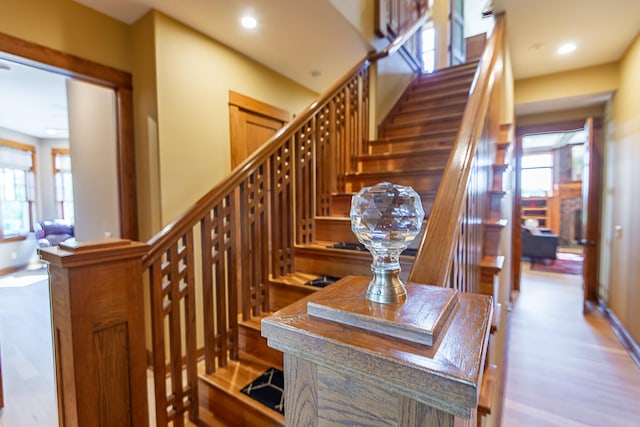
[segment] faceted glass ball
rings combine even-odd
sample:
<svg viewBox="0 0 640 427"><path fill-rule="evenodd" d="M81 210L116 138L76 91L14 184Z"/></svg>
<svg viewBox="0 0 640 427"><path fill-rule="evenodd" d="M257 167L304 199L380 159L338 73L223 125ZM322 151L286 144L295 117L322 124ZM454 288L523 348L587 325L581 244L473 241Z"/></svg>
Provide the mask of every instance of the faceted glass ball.
<svg viewBox="0 0 640 427"><path fill-rule="evenodd" d="M350 214L352 230L360 242L370 250L386 250L399 253L406 248L419 232L424 218L424 212L419 195L410 186L403 186L387 182L383 182L373 186L364 188L353 196Z"/></svg>

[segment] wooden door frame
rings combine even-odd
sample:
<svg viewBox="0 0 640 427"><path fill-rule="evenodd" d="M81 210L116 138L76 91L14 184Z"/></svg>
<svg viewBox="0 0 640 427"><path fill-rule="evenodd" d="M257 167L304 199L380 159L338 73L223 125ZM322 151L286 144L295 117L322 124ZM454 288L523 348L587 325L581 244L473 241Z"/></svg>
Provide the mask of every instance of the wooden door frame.
<svg viewBox="0 0 640 427"><path fill-rule="evenodd" d="M515 188L513 202L512 229L512 285L510 295L510 300L512 300L513 292L519 292L520 287L522 247L521 230L521 203L522 199L521 190L521 175L522 140L525 135L541 133L558 132L563 132L580 129L584 128L586 118L581 119L571 120L559 122L531 125L517 126L515 131L516 139L514 150L515 170ZM600 205L591 209L597 212L588 211L587 215L594 215L592 219L600 226ZM602 137L596 131L596 137ZM595 117L594 122L599 121Z"/></svg>
<svg viewBox="0 0 640 427"><path fill-rule="evenodd" d="M604 141L603 130L603 119L598 117L590 117L584 121L591 119L591 127L589 161L589 185L587 197L587 206L583 206L583 213L586 208L586 227L583 232L585 239L585 247L595 248L595 261L594 265L585 264L583 273L584 281L584 291L583 310L585 314L598 305L598 285L600 250L601 241L600 237L601 221L602 190L603 146ZM585 256L585 262L589 257ZM594 240L589 238L595 236Z"/></svg>
<svg viewBox="0 0 640 427"><path fill-rule="evenodd" d="M75 56L2 33L0 33L0 57L14 62L70 77L74 79L100 85L114 90L116 98L118 186L120 217L120 234L122 238L138 240L137 196L136 185L135 150L133 119L132 77L130 73L122 71Z"/></svg>

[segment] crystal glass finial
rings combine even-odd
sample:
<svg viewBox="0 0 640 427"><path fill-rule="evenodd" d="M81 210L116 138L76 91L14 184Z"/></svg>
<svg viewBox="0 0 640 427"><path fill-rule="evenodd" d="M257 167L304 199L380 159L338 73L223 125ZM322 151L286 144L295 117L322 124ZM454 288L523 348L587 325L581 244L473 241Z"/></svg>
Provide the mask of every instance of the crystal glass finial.
<svg viewBox="0 0 640 427"><path fill-rule="evenodd" d="M373 277L369 284L367 291L367 299L381 303L401 302L406 298L406 290L404 284L399 277L400 268L399 257L419 233L424 216L424 212L419 195L410 187L384 182L373 186L364 188L353 196L350 214L352 230L360 242L372 253L373 261L371 266Z"/></svg>

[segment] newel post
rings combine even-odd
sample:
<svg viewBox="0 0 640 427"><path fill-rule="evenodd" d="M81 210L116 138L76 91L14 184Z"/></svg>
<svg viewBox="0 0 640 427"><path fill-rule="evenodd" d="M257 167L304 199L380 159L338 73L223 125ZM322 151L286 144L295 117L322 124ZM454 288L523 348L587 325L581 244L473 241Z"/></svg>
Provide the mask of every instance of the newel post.
<svg viewBox="0 0 640 427"><path fill-rule="evenodd" d="M459 292L453 289L406 282L406 301L386 304L372 302L365 298L369 277L347 276L339 281L285 308L262 320L262 332L270 346L284 352L285 406L285 422L287 427L337 425L391 425L403 427L475 427L478 398L487 346L493 300L487 296Z"/></svg>
<svg viewBox="0 0 640 427"><path fill-rule="evenodd" d="M59 422L60 426L147 426L148 419L141 259L147 249L147 244L118 239L103 240L39 249L40 257L48 263L49 269Z"/></svg>

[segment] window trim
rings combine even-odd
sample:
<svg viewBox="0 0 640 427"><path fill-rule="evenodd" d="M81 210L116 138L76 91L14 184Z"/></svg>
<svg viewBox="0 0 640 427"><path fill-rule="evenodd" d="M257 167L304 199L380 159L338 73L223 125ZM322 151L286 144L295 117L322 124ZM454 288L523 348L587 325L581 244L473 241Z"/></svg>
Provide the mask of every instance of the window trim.
<svg viewBox="0 0 640 427"><path fill-rule="evenodd" d="M58 200L57 188L55 188L56 184L56 174L61 173L61 169L56 167L56 156L61 155L70 155L70 148L51 148L52 173L54 185L54 201L56 206L56 210L59 214L58 216L62 219L69 219L64 217L64 208L65 200Z"/></svg>
<svg viewBox="0 0 640 427"><path fill-rule="evenodd" d="M36 156L36 146L4 139L0 139L0 146L8 147L9 148L23 151L27 151L31 153L31 162L32 164L30 172L33 174L34 196L37 194L37 188L35 188L37 184L36 173L37 169ZM34 213L36 202L35 198L32 200L27 199L29 218L29 231L25 233L21 233L5 235L2 226L0 226L0 240L3 242L21 240L30 233L34 232L34 222L35 218ZM2 224L2 212L0 209L0 225Z"/></svg>
<svg viewBox="0 0 640 427"><path fill-rule="evenodd" d="M551 166L541 166L527 167L521 166L523 162L521 158L520 176L525 170L544 169L550 169L551 173L551 187L547 193L547 197L553 195L553 190L555 183L555 175L556 161L555 154L554 150L543 149L545 150L532 150L522 154L523 159L526 156L542 155L547 154L551 156ZM520 182L521 190L523 184ZM527 195L522 197L528 197Z"/></svg>

